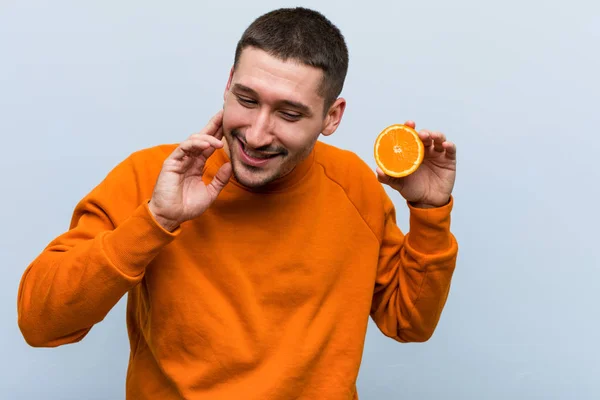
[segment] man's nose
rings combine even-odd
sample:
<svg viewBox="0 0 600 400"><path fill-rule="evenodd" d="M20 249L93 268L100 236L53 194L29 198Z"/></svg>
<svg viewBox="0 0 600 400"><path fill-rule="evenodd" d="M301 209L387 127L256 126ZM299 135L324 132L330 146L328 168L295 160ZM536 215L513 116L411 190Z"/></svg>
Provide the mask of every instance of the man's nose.
<svg viewBox="0 0 600 400"><path fill-rule="evenodd" d="M250 127L246 130L245 137L247 145L256 149L270 145L273 141L273 137L271 133L272 128L271 123L272 125L271 117L268 110L262 110L257 113Z"/></svg>

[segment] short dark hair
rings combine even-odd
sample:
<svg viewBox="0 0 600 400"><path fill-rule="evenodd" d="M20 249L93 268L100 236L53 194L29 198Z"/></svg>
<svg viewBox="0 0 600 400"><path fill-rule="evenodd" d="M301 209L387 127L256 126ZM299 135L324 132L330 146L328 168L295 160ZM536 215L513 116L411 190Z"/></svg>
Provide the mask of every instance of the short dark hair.
<svg viewBox="0 0 600 400"><path fill-rule="evenodd" d="M324 72L323 80L319 89L319 95L324 98L325 113L342 91L348 68L348 50L343 36L339 29L321 13L313 10L301 7L294 8L282 8L274 10L260 16L249 25L238 42L235 50L234 70L238 64L243 49L250 46L264 51L284 61L289 59L296 60L306 65L319 68Z"/></svg>

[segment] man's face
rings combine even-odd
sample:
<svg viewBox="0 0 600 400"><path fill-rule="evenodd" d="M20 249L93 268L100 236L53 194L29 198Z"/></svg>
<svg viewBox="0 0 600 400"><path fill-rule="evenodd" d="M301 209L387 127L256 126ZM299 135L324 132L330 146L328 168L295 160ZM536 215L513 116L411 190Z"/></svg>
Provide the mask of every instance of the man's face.
<svg viewBox="0 0 600 400"><path fill-rule="evenodd" d="M225 93L224 100L223 130L226 141L225 148L232 162L235 179L245 186L252 188L259 187L286 175L293 170L295 166L309 155L320 134L328 135L335 131L343 113L345 102L339 98L327 114L323 114L324 100L318 93L323 74L322 70L290 61L284 62L260 50L249 47L242 52L237 68L230 76Z"/></svg>

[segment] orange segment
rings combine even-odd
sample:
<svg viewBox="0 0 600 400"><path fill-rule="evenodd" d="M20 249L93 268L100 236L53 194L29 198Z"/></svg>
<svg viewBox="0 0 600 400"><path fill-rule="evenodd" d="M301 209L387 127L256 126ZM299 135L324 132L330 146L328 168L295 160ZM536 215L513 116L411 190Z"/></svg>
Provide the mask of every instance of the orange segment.
<svg viewBox="0 0 600 400"><path fill-rule="evenodd" d="M399 124L394 124L384 129L378 136L375 141L374 152L375 160L377 164L385 174L394 177L401 177L406 176L412 173L419 167L423 160L424 156L424 146L415 130L405 125Z"/></svg>

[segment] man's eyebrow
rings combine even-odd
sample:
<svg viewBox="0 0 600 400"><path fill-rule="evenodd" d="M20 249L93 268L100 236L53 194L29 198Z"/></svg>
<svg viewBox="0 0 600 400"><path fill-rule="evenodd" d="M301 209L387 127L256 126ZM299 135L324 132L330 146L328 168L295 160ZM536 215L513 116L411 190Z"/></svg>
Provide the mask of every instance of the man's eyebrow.
<svg viewBox="0 0 600 400"><path fill-rule="evenodd" d="M290 100L280 100L279 104L287 106L293 108L309 117L310 117L314 114L309 106L302 103ZM244 85L236 82L233 86L233 90L246 93L256 97L259 97L257 92L253 89Z"/></svg>
<svg viewBox="0 0 600 400"><path fill-rule="evenodd" d="M233 87L234 90L239 91L245 92L251 94L255 96L258 96L257 92L251 88L246 86L239 83L235 83Z"/></svg>

